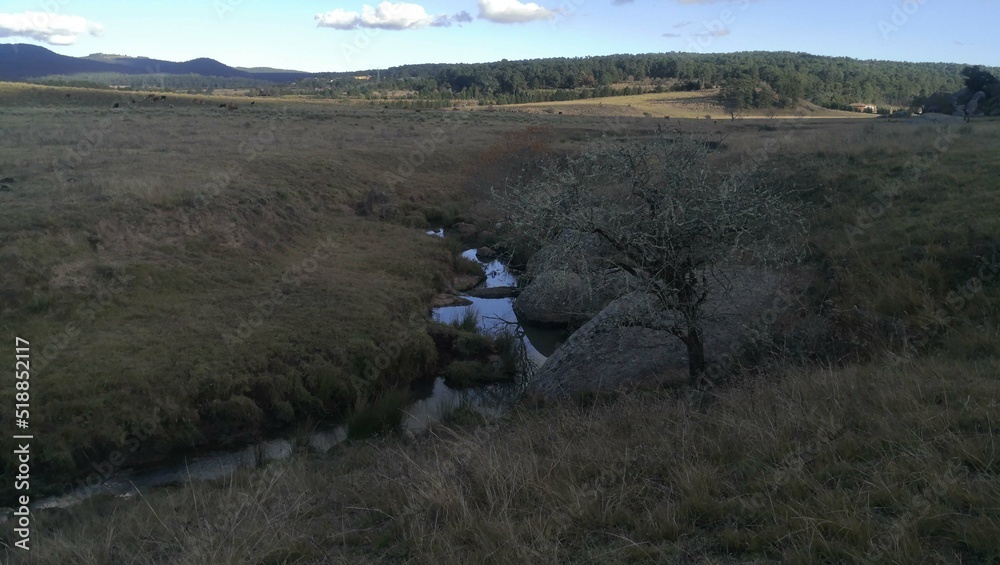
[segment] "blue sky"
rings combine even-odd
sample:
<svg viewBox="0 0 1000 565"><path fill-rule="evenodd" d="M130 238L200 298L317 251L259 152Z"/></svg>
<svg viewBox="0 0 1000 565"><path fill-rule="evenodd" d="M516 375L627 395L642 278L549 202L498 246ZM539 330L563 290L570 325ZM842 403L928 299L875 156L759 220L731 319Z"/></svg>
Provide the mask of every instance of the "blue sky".
<svg viewBox="0 0 1000 565"><path fill-rule="evenodd" d="M846 0L838 2L783 0L550 0L469 0L393 2L310 0L277 2L264 0L175 0L169 3L114 0L5 0L0 7L0 41L40 44L62 54L78 56L101 52L180 61L207 56L234 66L266 66L311 71L342 71L431 62L478 62L510 59L676 51L721 52L756 50L786 50L869 59L958 62L1000 66L999 0Z"/></svg>

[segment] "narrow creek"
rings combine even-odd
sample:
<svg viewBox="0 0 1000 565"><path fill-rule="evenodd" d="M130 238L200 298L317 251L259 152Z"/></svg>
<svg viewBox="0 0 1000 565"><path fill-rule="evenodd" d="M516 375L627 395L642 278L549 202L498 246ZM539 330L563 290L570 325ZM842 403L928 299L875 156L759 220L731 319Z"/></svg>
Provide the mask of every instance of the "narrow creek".
<svg viewBox="0 0 1000 565"><path fill-rule="evenodd" d="M524 344L526 356L532 367L516 383L457 390L446 385L443 378L414 383L411 389L413 401L405 410L402 426L404 434L420 434L462 405L490 418L500 416L520 399L525 380L532 369L541 366L566 337L561 331L522 327L513 310L513 298L488 298L466 297L473 305L435 308L432 319L447 324L462 319L469 308L475 308L479 330L487 334L503 329L521 338ZM347 440L348 434L345 424L312 432L303 438L288 436L264 441L231 451L216 451L200 454L180 463L142 471L123 471L98 484L81 486L65 494L42 499L32 506L36 509L67 508L97 495L129 497L140 491L156 487L224 478L243 468L253 468L264 462L288 459L298 451L325 452ZM475 248L462 253L464 257L481 264L488 277L479 287L517 286L517 279L500 260L484 262L477 258ZM426 233L443 237L443 231Z"/></svg>

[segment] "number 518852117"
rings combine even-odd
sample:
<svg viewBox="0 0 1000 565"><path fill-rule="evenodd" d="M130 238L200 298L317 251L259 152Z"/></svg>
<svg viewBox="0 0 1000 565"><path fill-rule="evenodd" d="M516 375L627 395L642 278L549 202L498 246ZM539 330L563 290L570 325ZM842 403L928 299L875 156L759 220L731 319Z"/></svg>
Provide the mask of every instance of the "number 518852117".
<svg viewBox="0 0 1000 565"><path fill-rule="evenodd" d="M30 343L26 340L17 336L15 339L15 377L17 380L15 386L16 390L15 397L16 402L15 407L15 419L25 421L22 429L27 428L27 422L29 417L30 359Z"/></svg>

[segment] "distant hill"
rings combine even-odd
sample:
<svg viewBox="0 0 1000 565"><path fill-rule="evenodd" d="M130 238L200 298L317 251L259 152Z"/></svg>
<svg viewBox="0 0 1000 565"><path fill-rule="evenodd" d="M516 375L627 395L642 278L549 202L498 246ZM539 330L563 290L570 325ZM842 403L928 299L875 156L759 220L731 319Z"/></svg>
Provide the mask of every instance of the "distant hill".
<svg viewBox="0 0 1000 565"><path fill-rule="evenodd" d="M178 75L198 75L209 77L254 79L278 83L287 83L313 76L312 73L271 69L238 69L208 58L200 58L184 62L173 62L141 57L132 57L104 54L95 54L85 57L71 57L58 54L42 47L25 44L0 44L0 81L21 81L51 76L91 75L98 73L114 73L128 75L157 74Z"/></svg>
<svg viewBox="0 0 1000 565"><path fill-rule="evenodd" d="M266 67L235 67L236 69L247 72L256 74L263 73L289 73L293 74L300 73L300 71L291 70L285 69L281 69Z"/></svg>

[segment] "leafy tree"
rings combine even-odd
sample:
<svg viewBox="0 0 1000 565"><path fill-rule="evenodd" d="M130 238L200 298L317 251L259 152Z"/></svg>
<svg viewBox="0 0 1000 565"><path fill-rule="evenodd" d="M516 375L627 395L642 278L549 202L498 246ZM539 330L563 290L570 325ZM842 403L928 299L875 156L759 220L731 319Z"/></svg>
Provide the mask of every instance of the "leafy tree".
<svg viewBox="0 0 1000 565"><path fill-rule="evenodd" d="M745 111L753 107L754 99L754 82L749 76L743 75L730 77L724 84L721 90L720 97L720 101L727 114L729 114L733 120L745 114Z"/></svg>
<svg viewBox="0 0 1000 565"><path fill-rule="evenodd" d="M696 385L706 368L704 337L704 306L709 295L725 287L720 281L723 267L746 261L778 257L776 241L794 241L798 236L783 233L796 224L797 214L753 166L721 171L708 163L709 150L704 142L689 138L673 139L662 133L648 142L604 143L584 154L542 163L533 178L494 192L495 202L515 246L554 247L551 257L590 255L585 259L603 266L603 275L618 274L627 281L617 289L627 305L619 317L620 324L664 330L686 344L691 382ZM609 251L596 254L591 243L596 237Z"/></svg>
<svg viewBox="0 0 1000 565"><path fill-rule="evenodd" d="M983 90L989 86L997 83L998 79L992 74L983 70L978 66L967 66L960 72L965 78L965 84L971 92L975 92Z"/></svg>

